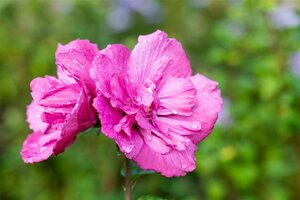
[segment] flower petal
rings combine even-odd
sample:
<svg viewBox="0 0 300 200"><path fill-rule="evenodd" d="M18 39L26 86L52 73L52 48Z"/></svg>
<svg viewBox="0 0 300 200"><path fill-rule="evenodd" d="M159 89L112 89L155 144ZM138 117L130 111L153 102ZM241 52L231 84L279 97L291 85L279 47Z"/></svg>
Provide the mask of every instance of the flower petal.
<svg viewBox="0 0 300 200"><path fill-rule="evenodd" d="M76 81L72 75L73 74L71 74L60 65L57 65L57 71L58 79L64 81L62 82L73 84L71 83L76 83Z"/></svg>
<svg viewBox="0 0 300 200"><path fill-rule="evenodd" d="M42 115L44 111L44 108L40 106L34 101L33 100L31 104L27 106L27 121L29 124L31 129L36 132L42 132L46 131L46 130L49 126L50 125L42 121Z"/></svg>
<svg viewBox="0 0 300 200"><path fill-rule="evenodd" d="M89 88L93 88L94 83L90 80L89 72L92 65L92 61L99 51L97 45L91 43L87 40L81 40L77 39L77 40L71 42L66 45L59 44L56 51L56 63L60 72L60 76L67 77L71 76L81 83L81 82ZM62 74L64 70L69 73Z"/></svg>
<svg viewBox="0 0 300 200"><path fill-rule="evenodd" d="M111 138L115 138L118 133L114 130L114 128L119 122L123 116L121 111L116 109L112 107L108 99L103 96L102 94L98 94L98 96L94 99L93 106L97 111L99 115L99 118L101 122L101 132L105 134L107 136Z"/></svg>
<svg viewBox="0 0 300 200"><path fill-rule="evenodd" d="M160 107L157 111L158 116L159 115L169 115L174 114L190 116L193 112L193 108L195 104L196 99L195 98L196 91L193 84L189 79L181 78L173 78L173 77L168 79L165 83L159 90L157 96L160 102Z"/></svg>
<svg viewBox="0 0 300 200"><path fill-rule="evenodd" d="M54 154L56 155L64 151L66 147L74 143L78 134L90 127L93 126L96 121L96 116L95 116L93 108L91 108L91 100L84 88L83 88L80 93L78 100L72 112L67 118L64 124L63 125L61 132L61 136L58 140L54 148Z"/></svg>
<svg viewBox="0 0 300 200"><path fill-rule="evenodd" d="M80 91L81 88L76 84L64 84L56 87L45 92L44 93L41 97L42 98L38 101L39 105L43 106L52 107L62 107L75 105L78 99L78 98Z"/></svg>
<svg viewBox="0 0 300 200"><path fill-rule="evenodd" d="M130 79L132 83L137 84L143 84L145 81L150 80L157 83L161 78L166 79L170 77L186 77L191 75L191 70L189 61L181 45L177 40L173 39L168 39L167 34L159 30L151 34L143 36L139 36L138 43L134 48L130 56L128 67L128 74Z"/></svg>
<svg viewBox="0 0 300 200"><path fill-rule="evenodd" d="M59 136L60 132L54 132L47 134L45 134L41 132L34 132L27 137L23 144L23 146L21 152L21 156L25 163L30 163L39 162L45 160L51 156L53 152L53 148L57 139Z"/></svg>
<svg viewBox="0 0 300 200"><path fill-rule="evenodd" d="M34 100L37 102L43 97L46 92L57 87L57 85L61 84L61 82L54 77L50 76L45 76L45 78L43 78L39 77L32 80L30 84L31 90L31 94Z"/></svg>
<svg viewBox="0 0 300 200"><path fill-rule="evenodd" d="M196 146L191 142L184 151L173 150L166 154L162 154L155 151L147 145L143 145L138 154L133 159L142 169L147 170L153 170L159 172L163 175L167 177L180 176L184 176L188 172L195 170L195 159L194 154L196 150Z"/></svg>
<svg viewBox="0 0 300 200"><path fill-rule="evenodd" d="M222 100L220 91L218 87L218 83L209 79L203 75L197 74L190 78L193 83L197 91L196 98L197 99L194 110L194 114L186 119L188 121L200 121L201 125L201 131L190 138L196 143L197 143L204 139L212 130L217 119L218 114L221 110L222 104Z"/></svg>
<svg viewBox="0 0 300 200"><path fill-rule="evenodd" d="M93 66L90 72L93 79L95 80L97 88L107 97L111 97L112 94L117 98L121 99L124 98L124 93L125 89L124 84L119 77L126 77L127 62L129 57L130 51L128 48L122 45L114 44L116 45L109 45L104 49L100 51L100 52L95 58L93 62Z"/></svg>

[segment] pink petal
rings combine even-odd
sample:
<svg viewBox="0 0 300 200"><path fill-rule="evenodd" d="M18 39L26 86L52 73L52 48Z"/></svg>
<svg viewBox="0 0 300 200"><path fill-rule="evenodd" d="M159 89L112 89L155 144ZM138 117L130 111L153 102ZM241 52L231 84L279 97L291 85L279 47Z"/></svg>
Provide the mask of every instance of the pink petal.
<svg viewBox="0 0 300 200"><path fill-rule="evenodd" d="M93 89L94 84L90 78L89 72L92 65L92 61L99 51L97 45L91 43L87 40L81 40L77 39L77 40L71 42L66 45L59 44L56 51L56 63L59 69L60 77L70 77L70 75L80 82L83 82L88 88ZM63 74L65 69L68 73Z"/></svg>
<svg viewBox="0 0 300 200"><path fill-rule="evenodd" d="M158 116L159 115L167 115L174 114L190 116L193 112L193 109L192 109L195 104L195 97L196 91L193 84L189 79L179 78L173 78L173 77L168 79L158 92L157 96L160 102L160 107L157 111Z"/></svg>
<svg viewBox="0 0 300 200"><path fill-rule="evenodd" d="M54 88L58 85L62 83L54 77L49 76L45 76L45 78L41 78L39 77L32 80L30 84L31 90L32 91L31 94L34 100L35 100L38 102L46 92Z"/></svg>
<svg viewBox="0 0 300 200"><path fill-rule="evenodd" d="M131 158L136 155L139 151L143 143L143 141L141 137L137 131L131 128L131 123L125 123L127 122L122 123L122 119L123 115L121 111L112 107L108 99L102 95L98 95L94 101L93 105L98 112L101 123L101 132L107 136L115 140L119 147L122 152L129 158ZM131 129L129 134L124 132L129 129ZM118 127L121 123L121 127L119 129ZM129 119L124 119L125 121ZM124 127L127 125L129 127Z"/></svg>
<svg viewBox="0 0 300 200"><path fill-rule="evenodd" d="M50 107L62 107L75 105L77 101L80 91L81 88L76 84L64 84L56 87L45 92L44 93L41 97L42 98L38 101L39 105Z"/></svg>
<svg viewBox="0 0 300 200"><path fill-rule="evenodd" d="M126 156L127 158L131 159L139 154L140 150L142 147L144 143L142 138L139 133L136 130L132 129L132 133L131 136L126 135L124 132L124 134L120 133L115 136L115 138L114 138L120 149Z"/></svg>
<svg viewBox="0 0 300 200"><path fill-rule="evenodd" d="M124 83L118 78L126 76L127 62L129 57L130 51L127 47L121 45L115 44L117 45L109 45L97 55L93 62L93 66L90 72L93 79L95 80L97 88L107 97L110 97L113 93L117 97L121 99L124 97Z"/></svg>
<svg viewBox="0 0 300 200"><path fill-rule="evenodd" d="M144 139L145 145L149 146L152 150L156 152L161 154L165 154L171 151L172 148L162 139L151 133L151 130L147 129L139 128L141 129L139 129L142 134Z"/></svg>
<svg viewBox="0 0 300 200"><path fill-rule="evenodd" d="M58 79L61 80L66 83L73 84L71 83L76 83L75 79L73 78L72 74L71 74L59 65L57 67L57 71Z"/></svg>
<svg viewBox="0 0 300 200"><path fill-rule="evenodd" d="M199 119L194 119L190 117L186 117L171 115L173 116L164 116L166 117L161 116L157 118L156 123L159 128L163 131L169 133L172 137L172 134L177 134L185 136L190 135L192 135L201 130L201 123Z"/></svg>
<svg viewBox="0 0 300 200"><path fill-rule="evenodd" d="M141 86L137 87L137 93L135 99L136 104L139 105L143 105L147 107L151 107L150 106L152 103L154 99L153 95L153 91L149 88L148 88L143 85L139 85Z"/></svg>
<svg viewBox="0 0 300 200"><path fill-rule="evenodd" d="M45 160L51 156L53 152L53 148L57 139L59 136L59 132L55 132L47 134L43 134L42 132L34 132L27 137L23 144L23 146L21 152L21 156L25 163L30 163L39 162Z"/></svg>
<svg viewBox="0 0 300 200"><path fill-rule="evenodd" d="M190 117L186 120L191 121L200 121L201 125L201 131L193 136L192 139L195 143L197 143L204 139L212 130L217 119L218 114L221 110L222 104L222 100L219 88L217 82L213 81L202 75L197 74L190 78L193 83L197 91L197 95L196 96L197 100L195 105L194 112L193 116Z"/></svg>
<svg viewBox="0 0 300 200"><path fill-rule="evenodd" d="M163 175L167 177L180 176L184 176L188 172L195 170L195 159L194 154L196 150L196 146L192 143L190 143L185 150L181 151L175 150L170 151L169 153L163 154L155 151L147 145L143 145L139 152L133 159L142 169L147 170L153 170L159 172Z"/></svg>
<svg viewBox="0 0 300 200"><path fill-rule="evenodd" d="M130 56L128 67L128 74L131 81L136 84L143 84L145 81L150 80L154 82L158 81L162 78L166 79L169 77L186 77L191 75L191 70L189 62L185 53L181 45L177 40L173 39L168 39L167 34L161 31L157 31L151 34L143 36L139 36L138 43L134 48Z"/></svg>
<svg viewBox="0 0 300 200"><path fill-rule="evenodd" d="M78 100L72 112L67 118L62 128L61 132L61 136L58 140L54 148L54 154L56 155L64 151L66 147L67 147L75 142L77 135L88 128L93 126L95 124L96 120L95 112L91 106L91 98L87 93L84 88L83 88L80 93Z"/></svg>
<svg viewBox="0 0 300 200"><path fill-rule="evenodd" d="M123 116L121 111L116 109L112 107L108 99L103 96L104 95L99 94L98 95L94 100L93 105L94 107L97 111L99 115L99 118L101 122L101 131L106 135L111 138L115 138L118 133L114 130L114 126L116 126L119 122Z"/></svg>
<svg viewBox="0 0 300 200"><path fill-rule="evenodd" d="M42 121L42 115L44 111L44 108L40 106L34 101L33 100L31 104L27 106L27 121L29 124L31 129L36 132L45 132L49 125L46 123Z"/></svg>

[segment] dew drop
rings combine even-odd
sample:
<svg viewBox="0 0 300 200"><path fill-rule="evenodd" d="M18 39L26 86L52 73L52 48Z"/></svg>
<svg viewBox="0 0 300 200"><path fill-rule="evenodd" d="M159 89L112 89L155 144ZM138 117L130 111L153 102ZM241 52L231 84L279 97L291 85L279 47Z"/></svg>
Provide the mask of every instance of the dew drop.
<svg viewBox="0 0 300 200"><path fill-rule="evenodd" d="M151 88L147 88L147 91L152 94L153 94L153 92Z"/></svg>
<svg viewBox="0 0 300 200"><path fill-rule="evenodd" d="M183 169L187 168L187 165L183 164L182 163L182 167Z"/></svg>
<svg viewBox="0 0 300 200"><path fill-rule="evenodd" d="M172 112L170 113L177 114L178 114L178 111L174 109L170 111Z"/></svg>
<svg viewBox="0 0 300 200"><path fill-rule="evenodd" d="M121 130L121 126L122 125L118 124L113 127L113 128L116 132L120 132Z"/></svg>
<svg viewBox="0 0 300 200"><path fill-rule="evenodd" d="M137 102L141 102L142 100L142 98L141 97L137 97L136 100Z"/></svg>
<svg viewBox="0 0 300 200"><path fill-rule="evenodd" d="M126 153L130 153L132 150L134 146L133 145L130 145L123 147L123 151Z"/></svg>
<svg viewBox="0 0 300 200"><path fill-rule="evenodd" d="M196 124L194 124L190 126L192 127L190 128L194 129L198 129L198 125Z"/></svg>

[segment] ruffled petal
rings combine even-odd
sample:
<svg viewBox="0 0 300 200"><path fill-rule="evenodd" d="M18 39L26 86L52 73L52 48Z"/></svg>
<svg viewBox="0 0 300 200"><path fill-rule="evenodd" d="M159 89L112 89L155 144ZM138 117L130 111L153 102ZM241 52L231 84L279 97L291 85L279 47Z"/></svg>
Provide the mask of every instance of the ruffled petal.
<svg viewBox="0 0 300 200"><path fill-rule="evenodd" d="M134 48L130 56L128 67L128 74L130 79L132 83L137 84L142 84L146 81L150 80L157 84L161 79L166 79L170 77L186 77L191 75L191 69L189 61L181 45L177 40L168 38L166 33L159 30L151 34L143 36L139 36L138 43Z"/></svg>
<svg viewBox="0 0 300 200"><path fill-rule="evenodd" d="M53 148L58 137L59 137L60 133L61 132L57 131L51 133L45 134L41 132L35 132L29 135L24 142L23 145L21 152L21 156L25 163L31 163L40 162L49 158L53 153Z"/></svg>
<svg viewBox="0 0 300 200"><path fill-rule="evenodd" d="M53 107L59 107L70 106L75 105L78 99L81 88L76 84L65 84L59 86L44 93L44 94L41 98L38 103L42 106Z"/></svg>
<svg viewBox="0 0 300 200"><path fill-rule="evenodd" d="M111 105L109 100L102 95L100 93L95 99L93 104L94 108L98 111L100 122L101 120L101 132L107 136L115 140L118 145L120 149L128 158L132 158L132 157L137 155L143 143L143 141L139 133L135 130L131 128L132 124L128 118L128 117L123 118L123 112L120 110L115 108Z"/></svg>
<svg viewBox="0 0 300 200"><path fill-rule="evenodd" d="M147 170L153 170L159 172L163 175L167 177L180 176L184 176L188 172L195 170L195 159L194 154L196 150L196 146L192 143L190 143L185 150L181 151L175 149L165 154L161 154L160 152L154 151L151 147L147 145L143 145L139 152L133 159L142 169Z"/></svg>
<svg viewBox="0 0 300 200"><path fill-rule="evenodd" d="M111 97L113 94L115 98L124 99L125 95L126 88L124 86L125 84L121 77L123 78L126 77L126 73L128 58L129 58L130 50L126 47L122 45L117 44L113 45L109 45L104 49L100 51L100 52L95 58L93 62L93 66L90 71L91 77L95 80L97 88L107 97Z"/></svg>
<svg viewBox="0 0 300 200"><path fill-rule="evenodd" d="M157 114L160 115L169 115L173 114L189 116L193 114L193 108L195 104L196 99L195 98L196 91L193 84L189 79L181 78L173 78L173 77L168 79L164 85L162 86L158 92L157 96L159 100L160 104L160 108L157 110Z"/></svg>
<svg viewBox="0 0 300 200"><path fill-rule="evenodd" d="M197 91L196 98L197 99L194 110L194 114L186 119L186 121L199 121L201 124L201 130L197 133L190 138L196 143L199 142L209 135L213 128L218 116L218 114L221 110L222 106L222 102L221 93L218 87L218 83L209 79L203 75L197 74L190 78L193 83Z"/></svg>
<svg viewBox="0 0 300 200"><path fill-rule="evenodd" d="M90 77L89 72L92 65L92 61L99 51L97 45L91 43L87 40L80 40L78 39L65 45L59 44L56 51L56 63L58 67L59 71L60 77L68 77L73 76L80 84L82 83L86 86L91 90L93 90L94 84Z"/></svg>
<svg viewBox="0 0 300 200"><path fill-rule="evenodd" d="M77 135L88 128L93 126L95 124L96 120L95 112L91 106L91 99L88 95L84 88L83 88L80 93L78 100L72 112L67 118L63 126L61 131L61 135L56 144L54 148L54 154L56 155L64 151L66 147L67 147L75 142Z"/></svg>
<svg viewBox="0 0 300 200"><path fill-rule="evenodd" d="M114 139L118 145L120 149L125 155L127 158L131 159L137 155L138 155L144 143L144 142L140 134L137 130L132 129L131 132L132 132L131 136L128 136L127 134L120 132L122 133L118 133Z"/></svg>
<svg viewBox="0 0 300 200"><path fill-rule="evenodd" d="M39 77L32 80L30 84L31 90L31 94L34 100L37 102L50 90L55 88L58 85L62 83L54 77L49 76L45 76L44 78Z"/></svg>
<svg viewBox="0 0 300 200"><path fill-rule="evenodd" d="M72 73L71 75L68 71L61 67L61 65L57 65L57 71L58 79L61 80L66 83L73 84L71 83L76 83L76 81L72 75Z"/></svg>
<svg viewBox="0 0 300 200"><path fill-rule="evenodd" d="M45 132L46 130L49 126L49 124L45 123L42 119L42 115L44 112L44 108L40 106L34 101L33 100L31 104L27 106L27 121L29 124L31 129L36 132Z"/></svg>
<svg viewBox="0 0 300 200"><path fill-rule="evenodd" d="M94 100L93 105L93 107L97 110L101 124L101 131L107 136L111 138L115 138L118 133L114 130L114 128L119 122L123 116L121 111L112 107L108 99L103 96L104 95L99 94Z"/></svg>

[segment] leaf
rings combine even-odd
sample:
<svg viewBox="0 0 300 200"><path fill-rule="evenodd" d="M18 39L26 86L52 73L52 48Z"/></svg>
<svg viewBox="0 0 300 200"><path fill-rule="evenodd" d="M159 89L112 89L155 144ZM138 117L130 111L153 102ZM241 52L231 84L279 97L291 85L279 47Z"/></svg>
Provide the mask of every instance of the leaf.
<svg viewBox="0 0 300 200"><path fill-rule="evenodd" d="M98 127L92 127L90 128L89 128L82 132L84 134L94 134L99 135L100 132L100 128Z"/></svg>

